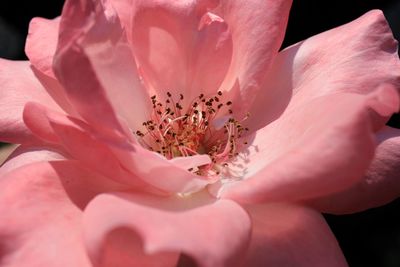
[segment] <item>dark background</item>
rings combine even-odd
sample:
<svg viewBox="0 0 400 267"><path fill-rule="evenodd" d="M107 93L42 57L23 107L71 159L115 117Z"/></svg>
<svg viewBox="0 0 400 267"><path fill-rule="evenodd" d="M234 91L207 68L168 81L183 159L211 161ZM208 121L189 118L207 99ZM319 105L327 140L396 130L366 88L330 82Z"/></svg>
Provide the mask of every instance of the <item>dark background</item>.
<svg viewBox="0 0 400 267"><path fill-rule="evenodd" d="M339 216L325 215L327 220L339 242L348 262L351 267L400 267L400 198L390 204L379 208L352 215ZM284 47L323 31L348 22L375 8L382 9L390 24L396 38L400 40L400 0L345 0L332 1L310 0L294 0L286 38L282 47ZM1 0L0 7L0 57L11 59L26 59L23 51L24 43L30 19L35 16L53 18L61 14L63 0ZM400 128L400 117L396 115L390 120L389 125Z"/></svg>

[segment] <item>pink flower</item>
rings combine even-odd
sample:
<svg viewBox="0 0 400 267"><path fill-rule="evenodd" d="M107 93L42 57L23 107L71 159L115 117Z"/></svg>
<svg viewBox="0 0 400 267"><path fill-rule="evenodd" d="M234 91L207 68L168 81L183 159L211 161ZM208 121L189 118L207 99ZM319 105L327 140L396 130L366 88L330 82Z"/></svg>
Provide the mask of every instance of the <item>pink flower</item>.
<svg viewBox="0 0 400 267"><path fill-rule="evenodd" d="M36 18L31 22L26 47L29 63L1 60L0 123L0 140L20 145L0 169L0 266L71 267L105 266L189 266L194 263L204 267L233 266L347 266L336 240L319 212L350 213L384 204L399 196L400 131L384 126L389 117L399 109L400 63L397 54L397 45L381 11L372 11L346 25L318 35L278 52L284 34L291 2L282 0L184 0L178 1L156 0L67 0L61 18L50 20Z"/></svg>

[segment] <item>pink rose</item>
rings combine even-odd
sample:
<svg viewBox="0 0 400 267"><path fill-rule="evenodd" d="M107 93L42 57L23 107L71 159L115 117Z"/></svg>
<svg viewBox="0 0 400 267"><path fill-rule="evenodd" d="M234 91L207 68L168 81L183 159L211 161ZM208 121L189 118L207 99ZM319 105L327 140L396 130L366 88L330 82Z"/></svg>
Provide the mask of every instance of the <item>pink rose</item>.
<svg viewBox="0 0 400 267"><path fill-rule="evenodd" d="M282 0L184 0L178 1L156 0L67 0L60 18L49 20L38 18L32 20L26 46L29 62L0 61L0 116L0 141L21 144L0 169L0 267L10 267L189 266L215 267L224 266L347 266L336 240L319 212L350 213L385 204L400 195L400 131L384 126L389 117L399 109L400 69L397 45L381 11L372 11L351 23L318 35L278 52L284 34L291 2Z"/></svg>

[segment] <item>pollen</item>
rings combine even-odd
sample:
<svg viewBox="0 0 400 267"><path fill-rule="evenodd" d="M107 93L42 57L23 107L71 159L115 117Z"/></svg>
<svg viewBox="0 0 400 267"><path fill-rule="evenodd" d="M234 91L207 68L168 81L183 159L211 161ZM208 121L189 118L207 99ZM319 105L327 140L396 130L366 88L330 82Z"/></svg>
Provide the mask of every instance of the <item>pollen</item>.
<svg viewBox="0 0 400 267"><path fill-rule="evenodd" d="M151 118L143 123L143 130L138 130L134 132L142 146L150 150L158 153L169 159L176 157L184 157L202 154L208 154L211 159L211 163L205 166L200 166L188 169L188 171L204 176L215 176L220 174L221 170L227 167L232 158L236 157L241 146L247 142L239 143L241 136L249 129L242 126L242 122L250 115L248 114L240 121L234 118L232 108L232 101L222 101L223 97L223 93L219 90L216 95L207 96L203 94L197 96L188 104L184 107L182 102L186 97L182 94L174 96L169 92L166 93L166 99L162 102L158 100L156 95L151 96L152 109ZM223 124L219 127L215 126L216 120L223 118Z"/></svg>

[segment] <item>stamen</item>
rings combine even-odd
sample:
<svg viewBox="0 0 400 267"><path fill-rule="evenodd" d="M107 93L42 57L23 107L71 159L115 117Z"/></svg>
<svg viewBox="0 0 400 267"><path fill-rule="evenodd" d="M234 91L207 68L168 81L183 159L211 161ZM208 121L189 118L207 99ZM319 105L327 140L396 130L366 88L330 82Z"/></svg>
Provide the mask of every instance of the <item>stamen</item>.
<svg viewBox="0 0 400 267"><path fill-rule="evenodd" d="M181 102L184 98L184 94L180 94L176 98L169 92L166 93L167 97L164 104L159 102L156 95L151 96L151 100L153 109L151 119L143 123L146 133L139 130L134 132L138 138L141 145L152 151L159 153L169 159L176 157L197 155L202 154L208 154L212 162L207 165L188 169L188 171L205 176L214 177L220 175L221 171L228 166L228 162L237 155L241 145L246 145L247 142L237 143L244 131L248 131L248 128L243 127L241 123L248 118L249 113L240 121L236 120L232 115L221 129L214 129L212 122L217 116L221 112L233 114L233 110L227 107L233 105L232 101L226 101L226 104L221 103L223 98L223 93L219 90L216 95L208 96L201 94L192 101L185 113Z"/></svg>

